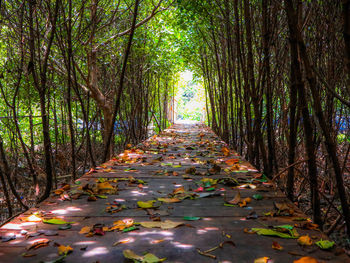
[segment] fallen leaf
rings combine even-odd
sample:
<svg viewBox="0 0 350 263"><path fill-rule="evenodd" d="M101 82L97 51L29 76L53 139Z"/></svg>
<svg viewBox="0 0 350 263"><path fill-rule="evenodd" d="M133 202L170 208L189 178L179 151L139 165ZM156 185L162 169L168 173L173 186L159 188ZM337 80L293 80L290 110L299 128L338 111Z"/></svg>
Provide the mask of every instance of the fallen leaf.
<svg viewBox="0 0 350 263"><path fill-rule="evenodd" d="M122 230L124 233L134 231L134 230L138 230L139 228L135 226L131 226L133 227L126 228Z"/></svg>
<svg viewBox="0 0 350 263"><path fill-rule="evenodd" d="M255 259L254 262L255 263L268 263L270 259L269 257L260 257L262 258Z"/></svg>
<svg viewBox="0 0 350 263"><path fill-rule="evenodd" d="M24 257L33 257L37 255L38 254L30 253L24 252L26 253L22 253L21 256Z"/></svg>
<svg viewBox="0 0 350 263"><path fill-rule="evenodd" d="M97 186L97 190L99 194L107 194L105 193L110 194L115 193L117 189L112 186L109 182L101 182L103 183L98 183Z"/></svg>
<svg viewBox="0 0 350 263"><path fill-rule="evenodd" d="M54 219L49 219L45 220L44 218L43 223L49 224L60 225L69 224L73 224L76 222L66 222L65 220L58 218L52 218Z"/></svg>
<svg viewBox="0 0 350 263"><path fill-rule="evenodd" d="M153 208L154 206L154 202L155 204L156 200L150 200L145 202L141 201L138 201L137 203L140 208L145 208L145 209L149 208Z"/></svg>
<svg viewBox="0 0 350 263"><path fill-rule="evenodd" d="M80 234L85 234L89 233L92 229L91 227L87 226L83 227L82 227L79 233Z"/></svg>
<svg viewBox="0 0 350 263"><path fill-rule="evenodd" d="M310 237L307 235L303 236L300 236L298 239L298 244L305 246L309 246L312 245L312 241Z"/></svg>
<svg viewBox="0 0 350 263"><path fill-rule="evenodd" d="M180 187L179 187L173 190L173 194L175 194L173 195L185 193L185 190L183 186L182 186Z"/></svg>
<svg viewBox="0 0 350 263"><path fill-rule="evenodd" d="M128 250L125 250L124 249L123 254L125 258L134 260L143 261L144 257L140 256L136 254L132 251L127 249Z"/></svg>
<svg viewBox="0 0 350 263"><path fill-rule="evenodd" d="M132 240L131 238L126 238L128 239L125 239L118 241L113 244L113 246L116 246L121 244L125 244L133 241Z"/></svg>
<svg viewBox="0 0 350 263"><path fill-rule="evenodd" d="M181 200L177 198L159 198L156 200L166 203L176 203L181 202Z"/></svg>
<svg viewBox="0 0 350 263"><path fill-rule="evenodd" d="M181 225L183 225L183 222L176 222L169 220L165 220L164 222L154 221L152 221L140 222L140 225L147 228L153 228L170 229L175 228Z"/></svg>
<svg viewBox="0 0 350 263"><path fill-rule="evenodd" d="M279 243L274 241L272 244L272 248L276 250L283 250L283 248Z"/></svg>
<svg viewBox="0 0 350 263"><path fill-rule="evenodd" d="M162 262L166 260L166 258L161 259L154 255L155 254L148 253L146 254L145 254L142 262L145 263L155 263Z"/></svg>
<svg viewBox="0 0 350 263"><path fill-rule="evenodd" d="M303 257L297 260L294 260L293 263L318 263L320 262L316 259L312 257Z"/></svg>
<svg viewBox="0 0 350 263"><path fill-rule="evenodd" d="M226 164L230 166L232 166L240 161L238 160L240 159L229 159L225 161Z"/></svg>
<svg viewBox="0 0 350 263"><path fill-rule="evenodd" d="M59 245L58 248L58 254L61 255L66 255L72 252L73 252L73 248L69 246Z"/></svg>
<svg viewBox="0 0 350 263"><path fill-rule="evenodd" d="M61 195L64 191L63 189L57 189L53 192L57 195Z"/></svg>
<svg viewBox="0 0 350 263"><path fill-rule="evenodd" d="M252 197L256 200L262 200L263 199L262 195L258 194L254 194Z"/></svg>
<svg viewBox="0 0 350 263"><path fill-rule="evenodd" d="M97 201L97 197L93 195L91 195L88 197L88 201L92 202L93 201Z"/></svg>
<svg viewBox="0 0 350 263"><path fill-rule="evenodd" d="M321 238L321 240L316 242L315 244L320 248L326 250L333 248L333 247L335 243L335 242L327 240L322 240Z"/></svg>
<svg viewBox="0 0 350 263"><path fill-rule="evenodd" d="M287 233L280 232L276 230L272 229L262 228L252 228L251 230L256 232L258 235L273 236L277 236L283 238L288 238L286 239L293 238L297 238L299 237L294 234L292 235L295 231L291 232L291 231Z"/></svg>
<svg viewBox="0 0 350 263"><path fill-rule="evenodd" d="M50 240L46 239L43 239L39 240L35 242L27 247L27 250L36 249L40 248L41 247L45 247L49 245Z"/></svg>
<svg viewBox="0 0 350 263"><path fill-rule="evenodd" d="M230 204L237 205L241 200L241 195L239 191L238 191L236 195L232 200L228 201L226 202Z"/></svg>
<svg viewBox="0 0 350 263"><path fill-rule="evenodd" d="M134 251L128 250L124 250L123 253L124 257L128 259L131 259L135 262L150 263L155 263L162 262L166 260L166 258L163 258L161 259L154 255L155 254L148 253L143 256L140 256L133 252Z"/></svg>
<svg viewBox="0 0 350 263"><path fill-rule="evenodd" d="M229 156L230 154L230 150L226 147L222 147L221 149L222 153L226 156Z"/></svg>

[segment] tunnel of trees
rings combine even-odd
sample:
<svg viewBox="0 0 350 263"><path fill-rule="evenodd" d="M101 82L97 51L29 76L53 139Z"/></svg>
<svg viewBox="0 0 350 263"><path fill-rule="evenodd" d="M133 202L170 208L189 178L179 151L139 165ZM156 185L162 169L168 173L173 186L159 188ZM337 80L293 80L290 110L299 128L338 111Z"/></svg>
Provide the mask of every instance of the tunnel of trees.
<svg viewBox="0 0 350 263"><path fill-rule="evenodd" d="M0 0L0 196L1 222L47 198L58 183L75 179L91 168L111 158L128 144L134 145L148 137L150 125L156 133L166 128L174 121L174 101L179 81L179 72L189 70L205 90L206 123L225 141L272 180L328 234L342 235L339 242L349 247L350 223L349 192L350 168L350 0L322 0L317 1L303 0L200 0L36 0Z"/></svg>

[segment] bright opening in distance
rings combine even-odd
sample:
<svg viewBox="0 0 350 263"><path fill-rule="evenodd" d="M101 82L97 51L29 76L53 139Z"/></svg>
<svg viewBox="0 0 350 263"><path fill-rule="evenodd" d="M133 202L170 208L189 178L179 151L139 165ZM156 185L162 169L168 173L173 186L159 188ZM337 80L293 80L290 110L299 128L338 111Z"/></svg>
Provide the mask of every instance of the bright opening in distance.
<svg viewBox="0 0 350 263"><path fill-rule="evenodd" d="M187 70L179 73L179 79L178 84L176 90L175 102L176 106L175 107L176 111L175 116L176 122L186 123L193 122L204 122L206 117L205 102L205 93L202 81L194 76L193 72Z"/></svg>

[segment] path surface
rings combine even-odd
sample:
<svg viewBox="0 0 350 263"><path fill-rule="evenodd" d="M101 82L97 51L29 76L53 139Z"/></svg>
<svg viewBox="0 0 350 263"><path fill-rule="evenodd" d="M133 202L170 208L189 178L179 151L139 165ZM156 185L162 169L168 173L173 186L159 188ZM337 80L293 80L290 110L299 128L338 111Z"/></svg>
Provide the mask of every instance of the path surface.
<svg viewBox="0 0 350 263"><path fill-rule="evenodd" d="M250 233L252 228L269 228L280 225L291 225L301 235L309 234L313 242L325 237L320 231L303 229L313 227L308 222L297 220L306 217L288 202L284 195L268 182L250 165L240 160L238 165L233 164L241 158L232 150L228 150L223 142L206 126L177 124L157 137L153 137L142 144L101 166L94 172L85 175L69 188L66 186L36 208L31 209L2 227L0 233L4 240L14 234L17 239L0 243L0 262L44 262L58 259L58 249L64 250L64 246L69 246L74 250L65 257L65 262L126 262L122 251L131 250L141 257L146 253L151 253L160 258L166 258L165 262L251 262L262 257L269 257L275 262L292 262L304 256L312 256L323 262L350 262L344 254L336 256L333 248L330 252L321 250L315 245L304 247L299 246L295 238L288 239L258 235L257 233ZM59 218L74 224L66 225L47 224L41 221ZM140 208L138 201L157 200L150 209ZM271 248L274 241L283 247L282 251ZM223 247L205 253L205 251L220 245ZM159 220L171 220L163 224L161 229ZM147 260L151 255L144 257L144 262L156 262ZM250 188L241 187L250 183ZM157 198L167 198L160 202ZM232 202L225 205L225 200ZM177 228L170 228L181 223ZM125 232L121 231L126 226Z"/></svg>

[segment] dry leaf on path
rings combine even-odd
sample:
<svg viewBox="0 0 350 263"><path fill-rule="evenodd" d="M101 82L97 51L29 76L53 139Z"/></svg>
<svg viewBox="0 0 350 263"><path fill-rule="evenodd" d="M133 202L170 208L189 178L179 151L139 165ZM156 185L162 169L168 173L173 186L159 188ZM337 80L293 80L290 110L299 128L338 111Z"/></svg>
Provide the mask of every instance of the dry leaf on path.
<svg viewBox="0 0 350 263"><path fill-rule="evenodd" d="M313 242L312 242L311 238L307 235L303 236L300 236L298 239L298 244L299 244L303 246L308 246L312 245Z"/></svg>
<svg viewBox="0 0 350 263"><path fill-rule="evenodd" d="M140 225L147 228L154 228L169 229L175 228L179 226L185 224L182 222L176 222L169 220L165 220L164 222L158 221L152 221L140 222Z"/></svg>
<svg viewBox="0 0 350 263"><path fill-rule="evenodd" d="M262 258L255 259L254 262L255 263L268 263L270 259L269 257L260 257Z"/></svg>
<svg viewBox="0 0 350 263"><path fill-rule="evenodd" d="M50 240L48 239L42 239L40 240L39 240L30 245L26 248L27 250L36 249L43 247L45 247L49 245Z"/></svg>
<svg viewBox="0 0 350 263"><path fill-rule="evenodd" d="M66 255L72 252L73 252L73 248L69 246L59 245L58 248L58 254L61 255Z"/></svg>
<svg viewBox="0 0 350 263"><path fill-rule="evenodd" d="M294 260L293 263L318 263L320 262L316 259L312 257L303 257L297 260Z"/></svg>
<svg viewBox="0 0 350 263"><path fill-rule="evenodd" d="M272 248L276 250L283 250L283 248L279 243L274 241L272 244Z"/></svg>

